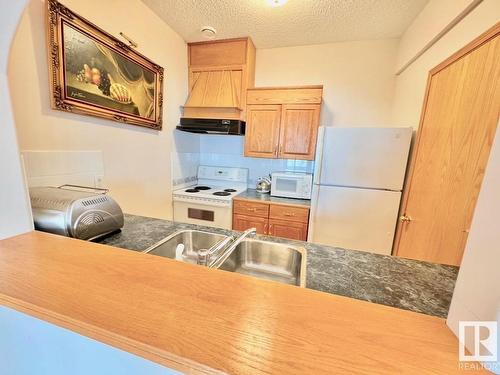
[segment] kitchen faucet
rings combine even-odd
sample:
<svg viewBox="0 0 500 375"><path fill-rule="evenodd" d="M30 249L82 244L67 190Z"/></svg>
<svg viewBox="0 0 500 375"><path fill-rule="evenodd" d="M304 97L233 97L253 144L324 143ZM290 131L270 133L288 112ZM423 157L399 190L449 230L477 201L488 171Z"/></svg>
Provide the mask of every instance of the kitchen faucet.
<svg viewBox="0 0 500 375"><path fill-rule="evenodd" d="M250 228L243 232L240 236L235 239L231 236L227 238L216 244L209 249L201 249L198 254L197 264L203 265L209 267L215 267L223 263L240 243L248 236L252 234L256 234L257 230L256 228ZM213 255L218 253L222 252L220 256L218 256L212 261L211 259ZM233 240L234 240L228 248L227 245Z"/></svg>

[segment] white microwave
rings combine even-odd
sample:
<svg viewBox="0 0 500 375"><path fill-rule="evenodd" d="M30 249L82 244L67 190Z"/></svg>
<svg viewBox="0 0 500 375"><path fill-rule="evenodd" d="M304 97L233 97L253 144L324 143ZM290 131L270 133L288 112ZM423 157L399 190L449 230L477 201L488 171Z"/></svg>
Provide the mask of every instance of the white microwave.
<svg viewBox="0 0 500 375"><path fill-rule="evenodd" d="M272 175L271 194L272 196L292 198L305 199L311 199L312 189L312 174L304 173L280 172L274 172Z"/></svg>

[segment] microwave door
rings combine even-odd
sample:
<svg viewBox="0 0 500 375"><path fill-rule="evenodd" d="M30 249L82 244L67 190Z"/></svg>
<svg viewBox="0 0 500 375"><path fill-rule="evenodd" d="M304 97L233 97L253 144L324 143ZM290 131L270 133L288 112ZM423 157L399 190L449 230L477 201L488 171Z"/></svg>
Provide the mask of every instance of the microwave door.
<svg viewBox="0 0 500 375"><path fill-rule="evenodd" d="M298 180L294 178L289 177L283 178L278 177L275 182L276 192L278 194L284 194L288 196L293 196L297 194L298 188Z"/></svg>

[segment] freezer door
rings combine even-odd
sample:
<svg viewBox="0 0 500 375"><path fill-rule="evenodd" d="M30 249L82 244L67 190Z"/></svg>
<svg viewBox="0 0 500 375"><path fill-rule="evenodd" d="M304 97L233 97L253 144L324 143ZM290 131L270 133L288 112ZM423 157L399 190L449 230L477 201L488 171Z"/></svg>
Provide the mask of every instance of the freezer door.
<svg viewBox="0 0 500 375"><path fill-rule="evenodd" d="M398 191L402 190L406 169L413 128L347 128L325 127L321 133L323 137L321 148L322 154L319 160L318 175L314 182L323 185L344 186L393 190Z"/></svg>
<svg viewBox="0 0 500 375"><path fill-rule="evenodd" d="M315 243L355 250L360 250L389 255L391 254L401 196L401 192L315 185L313 189L313 198L308 240Z"/></svg>

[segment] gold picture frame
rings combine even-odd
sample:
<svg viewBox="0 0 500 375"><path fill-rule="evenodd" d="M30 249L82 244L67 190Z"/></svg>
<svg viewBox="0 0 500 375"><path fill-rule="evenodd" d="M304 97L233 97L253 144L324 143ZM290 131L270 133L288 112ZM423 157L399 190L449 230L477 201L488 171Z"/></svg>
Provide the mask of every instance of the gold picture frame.
<svg viewBox="0 0 500 375"><path fill-rule="evenodd" d="M55 0L49 0L47 8L47 37L52 109L104 118L127 124L137 125L158 130L162 130L162 114L164 69L119 40Z"/></svg>

